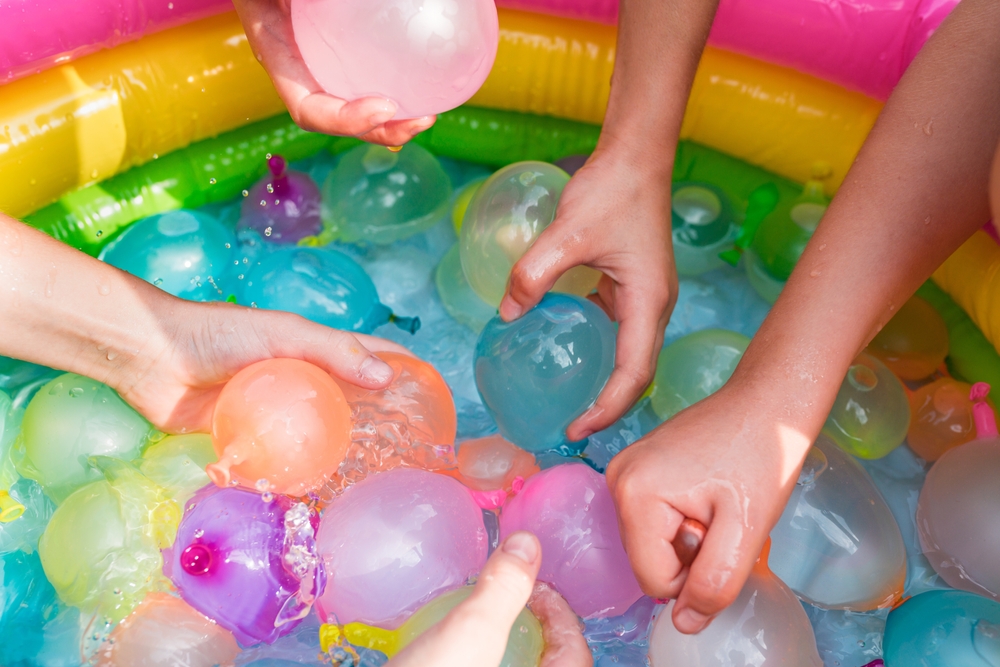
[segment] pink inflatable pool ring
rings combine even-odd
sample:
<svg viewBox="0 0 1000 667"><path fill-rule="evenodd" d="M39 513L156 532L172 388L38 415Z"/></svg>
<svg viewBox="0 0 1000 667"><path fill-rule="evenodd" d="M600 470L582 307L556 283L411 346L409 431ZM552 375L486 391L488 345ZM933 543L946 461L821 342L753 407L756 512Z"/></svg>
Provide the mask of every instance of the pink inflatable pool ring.
<svg viewBox="0 0 1000 667"><path fill-rule="evenodd" d="M55 65L159 31L232 10L231 0L52 0L23 0L0 3L0 84L45 70Z"/></svg>
<svg viewBox="0 0 1000 667"><path fill-rule="evenodd" d="M867 94L882 100L886 99L920 48L955 6L959 0L721 0L709 39L711 45L795 69ZM496 0L499 6L605 23L616 23L618 16L618 0Z"/></svg>

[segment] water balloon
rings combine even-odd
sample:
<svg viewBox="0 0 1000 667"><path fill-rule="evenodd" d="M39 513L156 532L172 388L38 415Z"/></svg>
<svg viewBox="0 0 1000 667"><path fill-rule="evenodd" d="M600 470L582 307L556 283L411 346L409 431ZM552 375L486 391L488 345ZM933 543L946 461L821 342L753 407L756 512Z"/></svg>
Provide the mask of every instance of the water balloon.
<svg viewBox="0 0 1000 667"><path fill-rule="evenodd" d="M658 358L651 397L652 408L661 419L666 420L682 410L718 391L730 378L751 340L736 332L720 329L706 329L688 335L672 343L661 351Z"/></svg>
<svg viewBox="0 0 1000 667"><path fill-rule="evenodd" d="M239 226L255 230L264 240L279 244L294 244L306 237L318 235L322 227L320 212L320 191L315 182L305 173L288 170L286 162L281 156L273 155L267 161L269 173L251 187L243 201Z"/></svg>

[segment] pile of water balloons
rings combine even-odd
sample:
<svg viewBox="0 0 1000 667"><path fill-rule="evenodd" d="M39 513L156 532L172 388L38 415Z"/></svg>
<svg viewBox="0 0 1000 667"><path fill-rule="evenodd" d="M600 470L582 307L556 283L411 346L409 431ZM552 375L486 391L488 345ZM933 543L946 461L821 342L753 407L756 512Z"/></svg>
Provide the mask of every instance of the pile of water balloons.
<svg viewBox="0 0 1000 667"><path fill-rule="evenodd" d="M0 664L199 665L382 664L464 600L492 549L514 530L532 530L543 544L540 579L550 584L582 619L597 665L846 665L856 667L882 656L888 665L1000 665L1000 486L1000 446L985 389L960 382L946 373L947 331L933 307L917 299L908 302L850 368L822 434L809 453L789 502L739 599L699 636L681 635L670 622L670 604L645 597L629 565L603 470L610 456L724 385L740 362L755 324L724 330L727 307L705 305L729 289L751 294L746 279L717 259L721 248L732 244L741 213L711 184L674 184L673 241L685 248L681 300L647 396L617 424L583 442L567 442L565 427L594 403L614 367L616 326L586 297L600 276L589 269L575 270L525 316L508 324L495 315L511 268L554 219L568 174L542 162L517 163L488 176L409 145L399 152L363 146L290 166L271 155L268 175L235 202L156 216L134 224L108 246L101 258L179 297L287 311L325 325L390 337L425 357L379 352L394 374L385 390L363 390L301 360L277 359L251 364L221 390L209 434L166 435L157 431L109 388L93 380L6 360L0 368L0 475ZM877 466L903 458L927 476L915 518L882 497L887 485ZM527 608L513 627L503 665L537 666L544 648L542 628ZM888 613L884 644L836 652L824 636L832 622L844 636L859 617L883 623ZM808 191L785 215L804 230L825 204ZM778 265L765 236L746 255ZM406 313L398 318L379 298Z"/></svg>

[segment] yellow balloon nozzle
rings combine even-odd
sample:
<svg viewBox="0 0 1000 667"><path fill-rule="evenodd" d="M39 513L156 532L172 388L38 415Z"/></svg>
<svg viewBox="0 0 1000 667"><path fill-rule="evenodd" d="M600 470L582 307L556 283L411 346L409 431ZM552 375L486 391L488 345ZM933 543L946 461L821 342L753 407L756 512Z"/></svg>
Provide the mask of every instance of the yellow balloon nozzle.
<svg viewBox="0 0 1000 667"><path fill-rule="evenodd" d="M321 650L327 654L330 649L348 643L354 646L380 651L391 659L400 649L400 636L397 631L387 630L358 623L350 623L343 626L331 624L323 624L319 630Z"/></svg>
<svg viewBox="0 0 1000 667"><path fill-rule="evenodd" d="M0 523L9 523L21 517L25 510L24 505L15 500L7 491L0 491Z"/></svg>

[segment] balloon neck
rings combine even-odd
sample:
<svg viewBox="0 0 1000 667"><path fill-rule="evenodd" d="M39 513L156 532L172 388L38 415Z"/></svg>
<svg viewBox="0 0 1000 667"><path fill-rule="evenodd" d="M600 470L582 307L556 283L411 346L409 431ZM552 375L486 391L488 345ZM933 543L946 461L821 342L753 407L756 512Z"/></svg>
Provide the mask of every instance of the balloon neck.
<svg viewBox="0 0 1000 667"><path fill-rule="evenodd" d="M207 545L197 543L188 546L182 552L180 558L180 563L183 570L188 574L192 576L202 576L210 572L213 562L213 556L212 551Z"/></svg>
<svg viewBox="0 0 1000 667"><path fill-rule="evenodd" d="M421 327L421 321L419 317L403 317L390 313L388 317L388 321L403 330L411 334L415 334Z"/></svg>
<svg viewBox="0 0 1000 667"><path fill-rule="evenodd" d="M9 523L21 517L25 511L25 507L11 496L7 491L0 491L0 523Z"/></svg>
<svg viewBox="0 0 1000 667"><path fill-rule="evenodd" d="M287 172L287 163L280 155L272 155L268 160L268 169L271 175L271 194L287 197L291 188L290 182Z"/></svg>
<svg viewBox="0 0 1000 667"><path fill-rule="evenodd" d="M488 510L493 510L502 508L507 500L507 494L505 490L500 489L489 491L481 491L470 489L469 490L473 500L481 509Z"/></svg>
<svg viewBox="0 0 1000 667"><path fill-rule="evenodd" d="M720 258L735 267L744 250L750 247L763 220L776 208L780 198L780 194L775 183L768 183L757 188L750 194L746 212L743 223L740 227L737 237L734 243L734 247L719 254Z"/></svg>
<svg viewBox="0 0 1000 667"><path fill-rule="evenodd" d="M885 663L882 659L877 659L867 664L863 667L884 667Z"/></svg>
<svg viewBox="0 0 1000 667"><path fill-rule="evenodd" d="M988 383L978 382L973 385L970 392L970 398L973 402L973 417L977 433L977 438L982 439L997 437L998 431L995 413L986 400L991 387Z"/></svg>
<svg viewBox="0 0 1000 667"><path fill-rule="evenodd" d="M343 626L331 624L323 624L320 628L320 640L321 650L325 653L329 653L332 648L343 647L345 643L373 650L377 650L385 654L388 658L392 658L401 649L399 632L369 626L361 623L350 623Z"/></svg>

